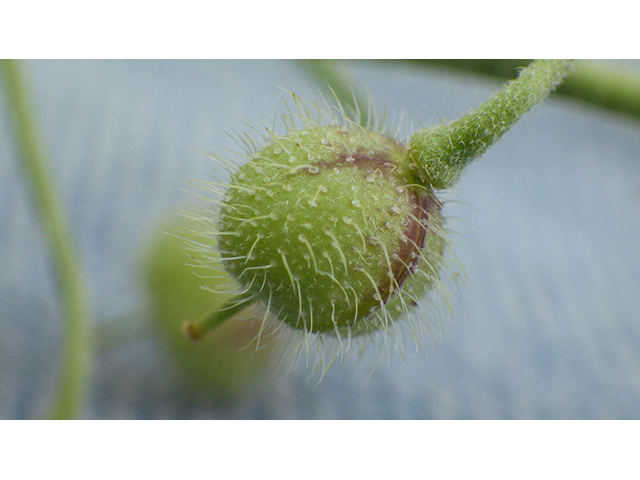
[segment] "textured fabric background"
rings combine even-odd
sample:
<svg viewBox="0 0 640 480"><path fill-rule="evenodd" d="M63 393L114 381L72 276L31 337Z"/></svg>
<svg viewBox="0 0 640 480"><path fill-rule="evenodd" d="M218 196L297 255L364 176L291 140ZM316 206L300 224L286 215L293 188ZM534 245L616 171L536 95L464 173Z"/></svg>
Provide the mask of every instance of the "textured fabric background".
<svg viewBox="0 0 640 480"><path fill-rule="evenodd" d="M407 347L404 357L380 366L367 382L368 369L356 369L351 363L332 369L321 383L309 382L304 367L265 376L234 403L222 405L205 395L185 393L172 379L172 366L153 337L142 334L97 350L85 418L420 419L631 419L640 415L640 122L553 97L524 118L491 150L468 169L447 207L451 228L461 235L454 252L466 272L467 282L451 288L456 308L433 341L426 339L426 356ZM28 63L36 102L55 177L61 187L101 331L140 308L139 253L164 216L189 200L184 182L210 175L211 162L197 150L235 147L223 130L231 130L243 120L272 122L281 86L310 99L315 85L295 63L280 61L36 61ZM49 265L9 140L5 114L0 116L0 418L36 418L43 414L54 389L59 322ZM426 125L454 118L478 105L499 87L494 81L436 70L426 71L364 63L350 68L356 85L367 89L391 120L414 119Z"/></svg>

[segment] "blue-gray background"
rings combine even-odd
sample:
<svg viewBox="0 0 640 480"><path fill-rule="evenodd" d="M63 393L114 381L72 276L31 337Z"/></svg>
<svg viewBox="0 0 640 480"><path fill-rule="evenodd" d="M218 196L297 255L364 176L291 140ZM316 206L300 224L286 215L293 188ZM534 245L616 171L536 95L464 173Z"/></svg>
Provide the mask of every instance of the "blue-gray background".
<svg viewBox="0 0 640 480"><path fill-rule="evenodd" d="M640 418L640 121L594 109L560 97L552 97L520 121L499 143L468 169L453 196L451 228L464 238L454 251L468 278L464 285L453 290L455 310L434 342L426 342L426 357L407 348L406 355L378 368L368 382L362 372L349 366L332 369L321 383L309 382L304 367L264 377L232 404L221 405L206 395L184 394L167 373L172 367L154 338L143 336L98 351L91 372L91 388L84 418L138 418L507 419ZM139 252L164 217L189 200L183 185L193 178L207 178L211 162L196 151L235 146L225 133L241 121L272 121L281 86L310 99L316 84L296 63L281 61L28 61L34 96L55 176L61 187L90 292L96 320L105 326L140 309ZM37 418L43 414L54 390L59 322L50 268L11 145L4 114L0 118L0 418ZM357 87L366 88L390 118L412 117L426 125L456 117L485 100L499 87L495 81L434 69L429 71L360 62L347 69Z"/></svg>

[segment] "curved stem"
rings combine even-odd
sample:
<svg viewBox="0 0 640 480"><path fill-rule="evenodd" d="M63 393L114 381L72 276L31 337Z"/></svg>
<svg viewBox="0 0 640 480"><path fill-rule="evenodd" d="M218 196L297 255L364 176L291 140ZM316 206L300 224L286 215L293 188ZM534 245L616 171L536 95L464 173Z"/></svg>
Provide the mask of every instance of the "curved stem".
<svg viewBox="0 0 640 480"><path fill-rule="evenodd" d="M524 114L541 101L560 84L571 68L573 62L566 60L536 60L520 73L518 78L510 82L506 86L478 108L450 124L419 130L412 135L410 145L411 158L417 167L417 173L423 182L431 185L436 188L448 188L456 182L467 165L482 154L496 141Z"/></svg>
<svg viewBox="0 0 640 480"><path fill-rule="evenodd" d="M84 393L88 354L87 324L88 310L84 287L77 258L70 238L61 200L52 183L52 176L47 167L35 126L22 67L17 61L3 59L0 63L0 77L4 81L7 109L12 125L16 148L22 170L53 262L56 286L59 292L61 308L61 315L64 320L61 349L60 372L57 395L51 417L58 419L67 419L76 418L79 414Z"/></svg>

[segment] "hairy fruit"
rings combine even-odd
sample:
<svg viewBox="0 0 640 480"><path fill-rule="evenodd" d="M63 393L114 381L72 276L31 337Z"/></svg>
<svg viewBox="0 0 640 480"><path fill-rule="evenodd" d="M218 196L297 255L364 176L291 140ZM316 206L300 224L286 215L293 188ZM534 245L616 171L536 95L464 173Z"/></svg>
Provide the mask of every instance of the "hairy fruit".
<svg viewBox="0 0 640 480"><path fill-rule="evenodd" d="M272 136L268 144L233 175L220 206L218 224L218 245L225 268L244 289L245 293L261 302L282 321L297 329L315 333L359 334L387 327L401 314L410 311L424 292L436 283L446 241L442 231L441 205L430 188L418 184L408 150L395 140L352 124L341 126L312 124L301 130L293 129L281 137Z"/></svg>

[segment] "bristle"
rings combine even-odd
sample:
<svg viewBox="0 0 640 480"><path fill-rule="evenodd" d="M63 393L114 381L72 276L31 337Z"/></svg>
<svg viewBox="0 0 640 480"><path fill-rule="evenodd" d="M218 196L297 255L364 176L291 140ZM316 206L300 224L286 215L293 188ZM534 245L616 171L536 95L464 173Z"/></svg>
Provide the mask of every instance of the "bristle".
<svg viewBox="0 0 640 480"><path fill-rule="evenodd" d="M439 212L443 205L438 201L406 211L406 225L415 224L420 235L414 239L403 234L399 242L411 245L411 257L404 258L396 253L388 238L370 232L384 232L386 223L379 215L367 213L371 203L407 202L412 196L433 196L431 190L411 180L411 166L375 160L360 189L353 184L330 188L328 183L314 179L316 175L357 175L363 172L362 158L377 158L378 152L404 148L399 141L382 145L379 132L386 128L386 111L380 114L372 103L355 106L356 119L365 118L364 127L349 118L338 99L320 95L310 103L291 93L282 96L273 124L268 127L246 124L244 129L232 135L242 152L226 151L226 155L209 155L231 180L216 177L197 186L205 192L197 197L210 203L210 213L197 215L204 241L189 243L189 249L217 251L211 257L229 272L229 281L221 291L252 295L261 305L261 325L254 342L257 349L265 338L293 334L284 357L291 366L302 361L322 377L338 359L341 363L352 355L358 357L372 347L379 362L405 344L396 324L402 318L416 344L422 345L421 332L440 322L436 308L427 310L425 294L432 290L432 297L439 297L446 290L440 278L441 269L451 268L450 261L441 258L448 242L448 235ZM314 216L321 215L336 205L336 197L349 193L348 211L332 217L330 223L314 232ZM401 186L392 186L389 193L370 194L370 188L382 189L386 176L409 179ZM273 234L280 243L273 258L258 258L274 241ZM314 285L336 292L327 298L314 296ZM358 142L341 144L335 139L352 135ZM342 164L331 165L324 158L343 158ZM309 219L297 214L297 209L306 209ZM319 137L324 128L335 137ZM433 254L426 250L433 244L438 251ZM371 297L363 300L363 290L370 292ZM272 276L275 271L283 271L284 277ZM301 179L308 182L300 192ZM314 278L301 278L310 273ZM422 238L430 238L428 246Z"/></svg>

